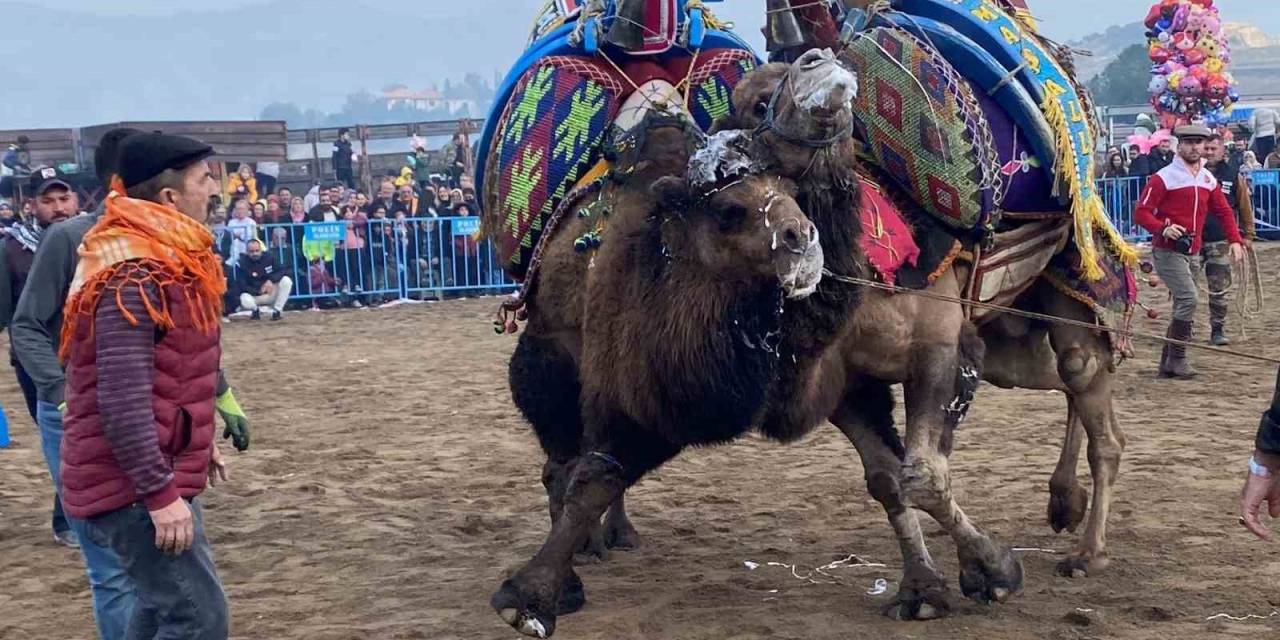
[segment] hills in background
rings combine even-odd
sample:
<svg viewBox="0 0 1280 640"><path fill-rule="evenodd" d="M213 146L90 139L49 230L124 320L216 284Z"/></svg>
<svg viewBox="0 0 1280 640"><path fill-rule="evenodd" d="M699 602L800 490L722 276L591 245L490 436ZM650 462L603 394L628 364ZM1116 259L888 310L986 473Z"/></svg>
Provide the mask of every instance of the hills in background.
<svg viewBox="0 0 1280 640"><path fill-rule="evenodd" d="M1232 50L1232 61L1230 69L1240 83L1241 93L1245 95L1271 95L1280 94L1280 37L1270 35L1253 25L1229 22L1225 25ZM1083 79L1087 80L1098 74L1126 48L1135 44L1145 43L1145 28L1139 21L1129 24L1112 27L1102 32L1068 42L1070 47L1091 51L1093 56L1076 56L1076 66Z"/></svg>
<svg viewBox="0 0 1280 640"><path fill-rule="evenodd" d="M467 72L480 72L489 83L497 70L505 71L522 49L529 31L525 20L492 20L510 9L510 0L474 0L400 5L360 0L316 0L300 3L279 0L247 9L204 9L173 15L123 18L41 8L29 4L0 1L0 18L10 29L0 36L0 128L39 126L76 126L122 120L254 119L268 103L292 103L333 113L341 109L348 95L401 83L417 89L462 81ZM146 33L147 37L121 39L120 33ZM482 41L461 36L483 33Z"/></svg>
<svg viewBox="0 0 1280 640"><path fill-rule="evenodd" d="M25 3L0 0L0 17L9 28L0 37L0 127L77 126L123 120L256 119L266 106L281 102L320 117L351 110L349 97L364 99L398 83L414 89L464 84L468 73L490 84L520 54L528 33L529 0L475 0L395 5L370 0L314 0L304 3L274 0L244 9L204 7L169 15L123 17L43 8ZM1234 57L1232 68L1245 94L1280 94L1280 40L1251 25L1230 25ZM1132 22L1068 43L1096 55L1078 57L1077 66L1086 79L1098 73L1126 47L1143 41L1143 26ZM121 39L121 33L149 35Z"/></svg>

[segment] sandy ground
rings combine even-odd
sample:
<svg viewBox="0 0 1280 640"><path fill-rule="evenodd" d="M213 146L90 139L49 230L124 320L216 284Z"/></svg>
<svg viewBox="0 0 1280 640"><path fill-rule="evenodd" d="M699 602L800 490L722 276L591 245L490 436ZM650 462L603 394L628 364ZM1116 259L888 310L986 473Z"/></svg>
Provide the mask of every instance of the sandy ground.
<svg viewBox="0 0 1280 640"><path fill-rule="evenodd" d="M1026 591L1006 606L984 607L959 598L954 546L930 524L930 544L953 583L954 617L930 623L895 623L877 613L896 589L898 553L881 510L864 489L856 456L839 432L827 426L790 448L750 438L731 446L689 452L637 486L630 502L644 548L580 570L591 601L583 612L560 620L557 637L573 639L868 638L1125 638L1280 637L1280 613L1266 621L1205 620L1219 613L1266 615L1280 608L1280 548L1254 541L1234 521L1246 454L1275 373L1268 365L1213 355L1194 355L1205 376L1197 382L1154 381L1158 347L1142 342L1138 359L1122 367L1116 402L1128 440L1110 532L1112 564L1106 574L1077 581L1053 576L1053 566L1075 537L1053 535L1044 521L1048 479L1063 431L1065 404L1058 395L984 388L960 434L952 465L957 493L974 520L1016 546L1057 550L1025 552ZM501 639L517 637L486 606L504 571L532 555L547 527L538 445L509 402L504 366L515 341L493 334L488 321L498 302L484 299L381 310L290 314L284 323L236 323L226 331L226 365L255 426L253 450L231 458L233 482L206 493L208 530L232 607L233 637L260 639L466 638ZM90 598L77 553L53 546L47 525L48 481L12 375L0 375L0 400L8 408L15 441L0 457L0 639L91 638ZM1249 326L1249 350L1280 357L1280 324L1274 311ZM795 577L850 554L888 567L840 568L806 581ZM1280 302L1280 250L1265 253L1267 293ZM1162 293L1144 288L1143 298L1167 309ZM867 594L878 577L890 582L884 595ZM1139 327L1162 332L1163 325L1143 318Z"/></svg>

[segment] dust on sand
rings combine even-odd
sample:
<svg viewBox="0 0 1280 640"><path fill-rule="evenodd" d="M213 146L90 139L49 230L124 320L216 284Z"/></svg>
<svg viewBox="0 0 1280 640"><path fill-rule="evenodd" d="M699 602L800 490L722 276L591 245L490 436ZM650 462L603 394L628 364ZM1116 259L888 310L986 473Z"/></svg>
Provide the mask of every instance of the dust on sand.
<svg viewBox="0 0 1280 640"><path fill-rule="evenodd" d="M1203 378L1192 382L1154 380L1158 346L1140 341L1138 358L1122 366L1115 399L1128 440L1110 530L1111 567L1101 576L1075 580L1052 575L1061 553L1025 552L1026 590L1009 604L988 608L959 597L954 545L929 523L929 543L952 582L955 615L939 622L900 624L878 613L896 591L898 552L880 507L865 492L857 456L837 430L826 426L790 448L751 438L730 446L688 452L638 485L629 501L644 547L580 569L590 601L583 612L560 619L557 637L586 639L857 638L1195 638L1225 635L1280 636L1280 614L1267 621L1205 620L1219 613L1265 615L1280 608L1280 554L1244 534L1235 512L1246 456L1275 372L1265 364L1192 352ZM384 310L290 314L283 323L235 323L225 331L226 366L255 427L253 450L231 457L232 482L206 493L208 530L231 603L233 636L247 639L514 638L486 603L505 571L532 556L548 527L538 445L509 402L505 365L515 339L494 335L489 325L496 298ZM1064 430L1065 402L1057 394L998 390L987 386L959 435L952 465L957 496L974 520L1014 546L1069 551L1076 538L1052 534L1045 523L1047 484ZM52 545L48 524L49 483L13 377L3 374L0 395L13 425L15 444L0 453L0 639L91 638L90 598L77 554ZM1277 356L1280 324L1274 311L1249 325L1246 343L1234 318L1235 348ZM1278 301L1280 251L1265 251L1266 291ZM850 553L887 567L843 567L808 573ZM1164 293L1143 286L1143 298L1168 312ZM1138 328L1160 334L1164 320L1138 319ZM868 595L878 577L890 582L885 594Z"/></svg>

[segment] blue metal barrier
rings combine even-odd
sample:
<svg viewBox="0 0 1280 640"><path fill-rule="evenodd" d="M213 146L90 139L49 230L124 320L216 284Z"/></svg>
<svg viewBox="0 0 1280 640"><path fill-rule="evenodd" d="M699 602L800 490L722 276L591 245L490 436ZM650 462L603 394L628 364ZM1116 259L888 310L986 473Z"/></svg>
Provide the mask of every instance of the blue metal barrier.
<svg viewBox="0 0 1280 640"><path fill-rule="evenodd" d="M1143 177L1103 178L1096 182L1112 223L1129 242L1148 242L1151 234L1134 223L1133 214L1147 179ZM1280 169L1248 171L1247 175L1255 216L1255 222L1259 235L1275 237L1280 234Z"/></svg>
<svg viewBox="0 0 1280 640"><path fill-rule="evenodd" d="M260 224L258 235L279 266L293 282L292 301L324 301L374 303L403 299L443 298L474 293L508 293L518 286L501 271L499 259L490 241L478 241L479 217L371 219L364 223L347 222ZM226 266L230 294L239 296L239 267L234 263ZM238 306L229 298L228 307Z"/></svg>
<svg viewBox="0 0 1280 640"><path fill-rule="evenodd" d="M1248 177L1255 214L1255 223L1259 234L1280 232L1280 170L1271 169L1254 171L1250 173Z"/></svg>
<svg viewBox="0 0 1280 640"><path fill-rule="evenodd" d="M1124 177L1122 178L1106 178L1097 181L1097 187L1112 223L1125 239L1131 242L1139 242L1149 240L1149 233L1134 222L1133 216L1135 208L1146 182L1145 177Z"/></svg>

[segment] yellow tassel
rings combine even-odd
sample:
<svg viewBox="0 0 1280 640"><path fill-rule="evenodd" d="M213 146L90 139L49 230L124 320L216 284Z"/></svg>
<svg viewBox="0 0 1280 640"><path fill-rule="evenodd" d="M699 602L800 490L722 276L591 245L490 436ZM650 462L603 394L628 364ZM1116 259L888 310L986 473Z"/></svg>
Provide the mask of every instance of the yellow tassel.
<svg viewBox="0 0 1280 640"><path fill-rule="evenodd" d="M1075 241L1080 253L1083 276L1087 281L1096 281L1105 276L1100 264L1093 230L1102 229L1107 248L1125 264L1131 267L1137 264L1138 254L1119 234L1110 223L1101 199L1094 193L1087 197L1083 195L1084 184L1076 171L1076 158L1073 141L1065 112L1059 102L1051 96L1047 96L1041 107L1046 119L1056 134L1057 167L1055 179L1055 194L1061 193L1059 187L1066 187L1067 194L1071 201L1071 213L1073 218ZM1090 186L1094 184L1093 166L1089 165L1085 178Z"/></svg>

